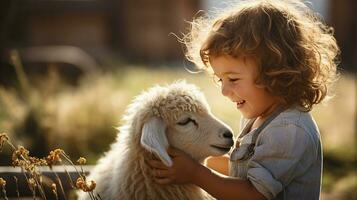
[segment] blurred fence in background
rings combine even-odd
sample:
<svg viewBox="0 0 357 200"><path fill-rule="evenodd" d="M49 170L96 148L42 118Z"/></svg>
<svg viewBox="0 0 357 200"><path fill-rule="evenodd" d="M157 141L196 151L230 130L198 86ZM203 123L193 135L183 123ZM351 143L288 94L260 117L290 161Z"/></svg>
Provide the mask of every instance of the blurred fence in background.
<svg viewBox="0 0 357 200"><path fill-rule="evenodd" d="M127 0L3 0L0 3L0 52L10 49L37 46L67 45L81 48L97 59L102 62L119 58L132 61L150 61L163 62L183 60L183 48L171 33L181 36L186 33L190 25L186 22L191 20L199 10L209 11L217 7L226 7L228 2L240 2L236 0L217 1L213 0L183 0L179 1L169 0L139 0L133 1ZM356 71L357 57L357 36L357 21L354 16L357 5L357 1L345 0L311 0L308 4L315 10L320 12L326 23L334 27L336 38L342 50L342 68Z"/></svg>

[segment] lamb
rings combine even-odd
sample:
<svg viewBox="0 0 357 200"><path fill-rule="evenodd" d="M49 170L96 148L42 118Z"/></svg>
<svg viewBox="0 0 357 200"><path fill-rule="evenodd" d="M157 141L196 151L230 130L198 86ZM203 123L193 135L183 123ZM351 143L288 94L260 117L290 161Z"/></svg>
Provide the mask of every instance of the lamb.
<svg viewBox="0 0 357 200"><path fill-rule="evenodd" d="M123 119L124 125L119 128L119 133L116 142L112 145L110 150L100 159L98 163L91 172L87 180L95 180L97 183L96 193L100 194L102 200L131 200L135 199L140 200L146 199L157 200L163 199L172 200L188 200L212 198L201 189L193 185L168 185L163 186L155 183L153 179L153 175L147 161L154 155L160 159L168 166L172 165L172 161L165 149L170 145L183 151L199 162L203 163L208 156L217 156L222 155L228 152L233 144L232 133L231 129L225 124L216 118L211 112L208 104L203 94L195 85L186 83L185 81L179 81L170 85L164 86L155 86L136 97L128 107ZM82 192L79 195L81 200L89 199L89 195Z"/></svg>

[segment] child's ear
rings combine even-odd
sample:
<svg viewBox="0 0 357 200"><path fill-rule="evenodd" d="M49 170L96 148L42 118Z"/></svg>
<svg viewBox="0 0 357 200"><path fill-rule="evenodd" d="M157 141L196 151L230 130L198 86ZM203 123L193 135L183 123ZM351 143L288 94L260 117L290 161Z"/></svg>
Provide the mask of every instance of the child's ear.
<svg viewBox="0 0 357 200"><path fill-rule="evenodd" d="M141 141L142 146L149 151L154 152L161 160L165 165L170 166L172 165L172 161L166 150L169 146L165 131L166 129L166 125L161 118L155 117L153 117L147 121L143 126L142 130Z"/></svg>

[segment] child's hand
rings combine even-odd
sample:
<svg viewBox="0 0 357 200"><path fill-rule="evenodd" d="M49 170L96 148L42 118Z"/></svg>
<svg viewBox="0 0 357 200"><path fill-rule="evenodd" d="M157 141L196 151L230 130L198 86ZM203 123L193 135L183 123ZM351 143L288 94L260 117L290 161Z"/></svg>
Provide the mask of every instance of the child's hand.
<svg viewBox="0 0 357 200"><path fill-rule="evenodd" d="M193 176L198 169L200 164L194 160L188 155L181 151L170 147L167 151L171 158L172 158L173 164L171 167L164 165L161 161L157 160L149 160L149 164L153 169L153 173L155 178L155 182L159 184L178 184L191 183Z"/></svg>

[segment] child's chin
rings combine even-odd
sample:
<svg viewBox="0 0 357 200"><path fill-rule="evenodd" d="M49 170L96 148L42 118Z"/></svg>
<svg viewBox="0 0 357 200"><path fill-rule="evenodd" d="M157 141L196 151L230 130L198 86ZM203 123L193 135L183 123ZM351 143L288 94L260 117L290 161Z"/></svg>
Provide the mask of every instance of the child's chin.
<svg viewBox="0 0 357 200"><path fill-rule="evenodd" d="M241 111L242 114L245 119L254 119L255 117L255 116L249 113L248 113Z"/></svg>

